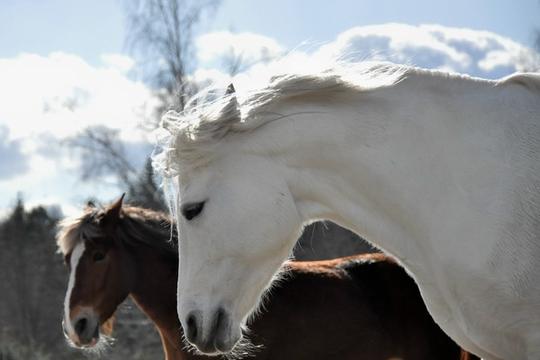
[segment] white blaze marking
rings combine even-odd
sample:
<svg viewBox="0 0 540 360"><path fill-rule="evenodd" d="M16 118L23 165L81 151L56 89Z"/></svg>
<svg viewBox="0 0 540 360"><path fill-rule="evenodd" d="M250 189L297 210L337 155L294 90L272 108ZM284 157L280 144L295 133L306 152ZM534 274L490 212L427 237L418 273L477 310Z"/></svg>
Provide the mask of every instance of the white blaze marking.
<svg viewBox="0 0 540 360"><path fill-rule="evenodd" d="M85 248L84 242L79 242L75 247L72 252L70 260L70 266L71 270L64 305L64 320L66 329L68 333L71 337L75 332L72 326L70 316L70 305L71 293L73 288L75 284L75 276L79 260L84 252Z"/></svg>

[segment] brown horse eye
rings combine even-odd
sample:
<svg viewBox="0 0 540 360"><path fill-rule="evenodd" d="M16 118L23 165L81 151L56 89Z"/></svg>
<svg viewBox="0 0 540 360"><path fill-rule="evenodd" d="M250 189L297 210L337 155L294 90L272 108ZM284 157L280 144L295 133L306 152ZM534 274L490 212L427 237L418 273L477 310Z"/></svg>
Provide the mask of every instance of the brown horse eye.
<svg viewBox="0 0 540 360"><path fill-rule="evenodd" d="M204 201L202 202L194 203L186 204L186 205L182 207L182 214L187 221L191 220L200 214L204 207L205 203Z"/></svg>
<svg viewBox="0 0 540 360"><path fill-rule="evenodd" d="M103 260L105 258L105 254L101 252L95 252L92 258L94 262L98 262Z"/></svg>

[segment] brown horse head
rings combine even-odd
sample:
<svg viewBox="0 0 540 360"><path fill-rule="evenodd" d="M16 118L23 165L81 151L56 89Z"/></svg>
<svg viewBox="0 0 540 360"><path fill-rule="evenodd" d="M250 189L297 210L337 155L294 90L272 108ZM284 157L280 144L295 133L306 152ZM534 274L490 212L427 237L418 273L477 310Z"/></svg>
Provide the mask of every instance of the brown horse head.
<svg viewBox="0 0 540 360"><path fill-rule="evenodd" d="M70 272L69 281L64 304L64 332L71 343L78 347L94 347L104 335L109 335L112 331L114 313L117 307L128 295L135 279L135 265L132 258L125 253L123 243L118 239L117 229L122 219L122 197L106 209L98 209L89 204L82 216L73 220L65 220L60 226L60 230L57 240L60 250L64 254L65 260Z"/></svg>

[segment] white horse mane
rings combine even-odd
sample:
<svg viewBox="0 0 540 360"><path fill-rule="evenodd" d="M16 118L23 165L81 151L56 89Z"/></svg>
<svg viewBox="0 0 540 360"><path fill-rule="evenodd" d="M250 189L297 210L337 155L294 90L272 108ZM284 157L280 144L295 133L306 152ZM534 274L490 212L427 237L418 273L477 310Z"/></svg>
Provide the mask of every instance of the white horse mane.
<svg viewBox="0 0 540 360"><path fill-rule="evenodd" d="M160 132L158 141L164 150L153 157L153 166L167 178L178 174L179 168L188 165L195 167L209 160L214 145L230 132L244 132L253 130L271 121L278 120L284 116L269 111L274 105L284 100L312 95L329 96L348 91L366 92L393 85L405 78L409 73L418 69L390 63L374 62L365 62L357 64L339 64L321 71L308 73L278 74L271 76L268 84L262 88L250 91L244 101L237 103L236 94L231 94L208 100L207 96L208 92L202 92L194 96L182 112L169 111L162 117L161 128L165 130Z"/></svg>
<svg viewBox="0 0 540 360"><path fill-rule="evenodd" d="M162 149L153 156L153 166L163 177L171 177L177 175L182 167L189 166L193 168L203 165L211 159L214 146L228 134L251 131L271 121L282 119L286 115L270 112L273 106L285 100L316 96L322 98L350 91L365 93L394 85L412 75L420 74L443 77L458 80L465 80L488 83L494 86L514 84L536 90L540 88L540 74L514 74L497 81L476 78L456 73L449 73L437 70L428 70L385 62L375 62L368 61L354 64L337 62L334 66L322 70L303 73L273 74L265 86L248 92L244 100L238 103L236 93L217 96L209 90L203 91L191 98L183 112L169 111L163 115L158 136L158 144Z"/></svg>

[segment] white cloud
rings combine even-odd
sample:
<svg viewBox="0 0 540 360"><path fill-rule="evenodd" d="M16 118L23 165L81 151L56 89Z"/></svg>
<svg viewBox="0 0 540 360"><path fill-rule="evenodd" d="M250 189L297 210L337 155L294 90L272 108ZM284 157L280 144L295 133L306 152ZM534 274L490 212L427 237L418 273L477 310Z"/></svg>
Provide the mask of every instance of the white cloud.
<svg viewBox="0 0 540 360"><path fill-rule="evenodd" d="M444 55L448 62L457 62L469 64L470 60L467 54L461 53L457 51L446 43L438 41L426 31L422 31L419 27L401 24L384 24L370 26L356 27L341 33L334 42L323 46L317 51L316 56L332 58L343 57L355 59L369 57L369 58L394 59L401 63L407 63L411 60L408 59L407 50L414 49L419 52L424 51L436 52Z"/></svg>
<svg viewBox="0 0 540 360"><path fill-rule="evenodd" d="M205 34L196 39L197 56L200 62L204 65L219 65L224 62L229 61L233 58L240 58L244 64L251 64L263 61L268 61L275 58L283 53L283 48L276 40L262 35L250 33L233 33L226 31L222 31Z"/></svg>
<svg viewBox="0 0 540 360"><path fill-rule="evenodd" d="M269 74L290 71L305 71L310 68L320 68L336 59L353 61L370 60L384 60L427 68L464 73L474 76L490 78L499 78L515 72L540 68L540 58L536 52L510 39L491 32L460 28L445 27L438 25L412 25L391 23L388 24L354 27L338 35L335 40L314 49L299 48L277 61L265 62L257 62L235 77L233 81L241 87L259 82L265 72ZM213 79L219 84L230 81L225 67L215 61L229 56L232 48L237 48L248 54L258 54L265 44L270 43L266 37L260 40L253 34L246 38L244 34L234 34L227 32L205 34L197 41L199 59L203 60L204 68L196 73L195 79L204 79L205 84ZM273 45L276 55L285 54L284 48L277 43Z"/></svg>
<svg viewBox="0 0 540 360"><path fill-rule="evenodd" d="M60 138L72 135L90 125L102 124L122 130L123 139L141 139L141 133L137 131L138 124L151 112L155 103L150 91L142 82L134 81L118 70L117 65L112 66L96 67L90 65L77 56L61 53L54 53L46 57L30 54L23 54L11 59L0 59L0 98L4 99L0 108L0 122L9 127L11 137L17 139L31 136L38 137L45 132ZM120 58L109 55L108 60L114 59L118 63Z"/></svg>
<svg viewBox="0 0 540 360"><path fill-rule="evenodd" d="M491 32L460 28L445 27L438 25L422 25L416 26L393 23L389 24L356 27L346 31L339 35L335 41L323 46L313 56L324 58L340 57L355 60L371 58L409 64L427 68L459 72L481 77L496 78L518 71L530 70L539 64L538 55L532 50L510 39Z"/></svg>
<svg viewBox="0 0 540 360"><path fill-rule="evenodd" d="M90 65L78 56L58 52L45 56L22 54L13 58L0 59L0 96L2 103L0 110L0 126L3 145L0 149L8 156L7 151L18 155L24 163L24 168L14 171L8 176L0 176L0 193L3 199L0 207L8 205L18 191L22 191L29 203L63 201L63 206L70 202L83 200L89 196L106 194L114 189L114 185L99 189L97 194L95 184L81 185L78 179L79 159L61 144L63 140L76 134L88 126L102 125L119 130L120 138L130 144L143 144L151 137L140 125L152 116L157 102L149 88L141 82L129 78L127 74L133 65L133 60L123 55L109 54L102 56L102 65L96 66ZM143 159L142 146L131 146L135 152L129 154Z"/></svg>
<svg viewBox="0 0 540 360"><path fill-rule="evenodd" d="M223 85L231 81L231 76L220 70L215 68L209 69L201 68L197 69L191 77L191 81L192 81L199 85L200 89L210 85L218 84Z"/></svg>
<svg viewBox="0 0 540 360"><path fill-rule="evenodd" d="M109 67L113 68L122 73L126 73L130 71L135 65L135 61L131 57L123 55L117 54L102 54L100 58L105 65Z"/></svg>

